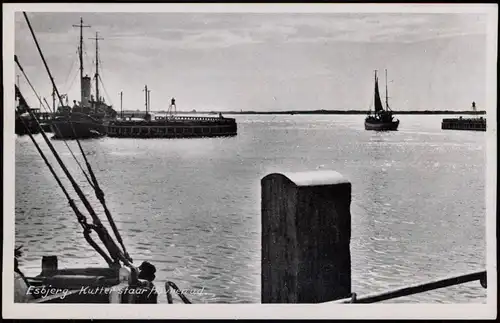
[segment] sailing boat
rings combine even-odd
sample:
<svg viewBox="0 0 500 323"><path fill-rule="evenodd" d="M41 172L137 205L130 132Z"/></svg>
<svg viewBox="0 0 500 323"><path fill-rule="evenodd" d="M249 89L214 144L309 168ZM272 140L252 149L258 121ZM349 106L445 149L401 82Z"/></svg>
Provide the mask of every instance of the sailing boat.
<svg viewBox="0 0 500 323"><path fill-rule="evenodd" d="M369 113L365 120L365 129L368 130L384 131L397 130L399 124L399 120L394 119L393 115L388 103L387 78L387 69L386 72L386 103L385 110L382 104L379 91L377 71L375 69L375 86L374 101L375 111L373 114Z"/></svg>
<svg viewBox="0 0 500 323"><path fill-rule="evenodd" d="M52 129L54 133L54 138L59 139L72 139L79 138L81 139L106 136L107 130L108 121L116 118L117 113L112 107L104 102L104 98L99 95L99 69L98 40L101 39L96 32L96 56L95 91L96 97L91 96L91 79L88 75L83 76L83 31L83 27L90 27L82 25L84 20L80 19L80 42L79 49L80 71L80 80L81 100L78 105L74 99L72 108L68 106L60 108L52 123Z"/></svg>

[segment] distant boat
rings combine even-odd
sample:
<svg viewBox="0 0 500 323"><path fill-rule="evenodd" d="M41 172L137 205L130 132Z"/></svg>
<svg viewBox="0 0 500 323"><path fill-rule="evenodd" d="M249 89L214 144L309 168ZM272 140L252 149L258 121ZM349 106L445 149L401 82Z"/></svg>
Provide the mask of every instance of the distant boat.
<svg viewBox="0 0 500 323"><path fill-rule="evenodd" d="M78 105L75 100L72 108L67 105L59 107L58 111L52 121L51 125L55 139L73 139L77 138L81 139L88 138L101 137L106 135L107 126L110 120L116 119L117 113L112 107L104 102L104 98L99 96L99 83L101 80L99 75L98 40L100 39L96 33L96 54L95 93L96 97L90 96L91 88L91 78L88 76L83 76L83 60L82 56L83 40L82 33L83 21L81 20L79 25L80 29L80 44L79 48L80 70L80 82L81 100Z"/></svg>
<svg viewBox="0 0 500 323"><path fill-rule="evenodd" d="M387 78L387 69L386 71L386 103L385 110L382 104L379 91L377 71L375 71L375 83L374 104L375 110L372 115L371 111L365 120L365 130L386 131L396 131L399 125L399 120L394 119L393 115L388 103Z"/></svg>

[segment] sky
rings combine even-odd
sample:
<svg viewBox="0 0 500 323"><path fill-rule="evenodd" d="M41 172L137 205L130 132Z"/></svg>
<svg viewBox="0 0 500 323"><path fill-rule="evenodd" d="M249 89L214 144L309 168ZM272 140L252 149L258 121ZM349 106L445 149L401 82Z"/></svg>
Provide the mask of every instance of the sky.
<svg viewBox="0 0 500 323"><path fill-rule="evenodd" d="M91 28L84 28L84 71L92 76L95 71L95 41L89 39L99 33L100 72L104 87L100 91L116 110L120 110L120 91L123 91L123 110L145 110L144 85L149 87L152 111L166 110L172 97L176 99L177 109L185 111L296 110L367 110L373 106L374 70L379 70L380 87L384 90L386 68L388 75L389 104L393 110L468 110L473 100L481 110L486 102L486 75L487 15L479 13L225 13L197 13L27 12L28 17L61 93L67 93L71 101L80 99L77 46L79 41L79 29L72 26L79 24L80 18ZM23 15L19 11L15 15L15 52L39 94L51 103L51 85ZM33 105L39 106L21 75L20 85Z"/></svg>

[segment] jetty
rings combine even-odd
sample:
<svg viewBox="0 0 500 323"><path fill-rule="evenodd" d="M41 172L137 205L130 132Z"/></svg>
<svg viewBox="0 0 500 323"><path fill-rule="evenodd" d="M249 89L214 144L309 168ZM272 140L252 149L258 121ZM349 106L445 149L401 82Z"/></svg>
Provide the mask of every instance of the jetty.
<svg viewBox="0 0 500 323"><path fill-rule="evenodd" d="M446 130L459 130L480 131L486 131L486 118L481 117L471 118L464 118L461 116L458 118L446 118L442 120L441 129ZM472 108L473 112L476 112L476 107L475 102L472 102Z"/></svg>
<svg viewBox="0 0 500 323"><path fill-rule="evenodd" d="M110 121L107 127L107 134L109 137L126 138L183 138L206 137L228 137L237 135L237 124L235 118L225 118L220 112L218 117L200 116L183 116L177 115L177 111L175 98L172 98L167 114L153 116L150 112L150 91L146 85L144 90L146 94L145 99L146 112L139 118L133 115L127 118L123 117L123 110L121 113L122 118Z"/></svg>
<svg viewBox="0 0 500 323"><path fill-rule="evenodd" d="M108 126L107 134L109 137L128 138L178 138L209 137L232 136L237 135L237 125L234 118L216 117L207 117L175 116L173 117L157 117L153 120L121 120L111 121Z"/></svg>
<svg viewBox="0 0 500 323"><path fill-rule="evenodd" d="M443 119L441 128L444 130L460 130L481 131L486 131L486 119L482 117L476 118L466 118L461 117L457 118L451 118Z"/></svg>

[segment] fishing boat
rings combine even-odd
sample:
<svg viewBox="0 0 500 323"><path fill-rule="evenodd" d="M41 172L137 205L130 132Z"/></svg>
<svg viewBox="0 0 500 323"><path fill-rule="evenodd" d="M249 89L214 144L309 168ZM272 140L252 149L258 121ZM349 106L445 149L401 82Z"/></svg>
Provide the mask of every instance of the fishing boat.
<svg viewBox="0 0 500 323"><path fill-rule="evenodd" d="M23 106L21 102L17 102L17 108L15 112L15 134L22 136L28 134L28 129L33 133L39 133L39 128L34 120L28 112L28 109L31 109L31 111L37 118L41 123L41 129L47 132L51 132L50 124L51 114L46 112L41 112L40 109L32 108L28 108L27 106Z"/></svg>
<svg viewBox="0 0 500 323"><path fill-rule="evenodd" d="M99 216L95 205L87 198L86 193L65 164L51 141L40 127L38 130L44 140L36 140L28 127L27 133L41 158L50 171L67 200L75 218L83 230L83 239L106 261L107 267L94 267L90 266L70 268L59 268L57 255L47 255L42 257L40 274L34 277L26 276L20 266L21 251L19 246L14 251L14 302L32 303L158 303L159 292L154 283L156 267L145 260L139 267L134 263L117 228L110 210L107 205L104 192L81 144L78 137L75 138L87 169L80 168L97 199L97 206L103 209L113 235L108 230ZM27 14L23 12L24 16L58 98L62 101L61 97L28 18ZM165 292L168 303L173 303L171 289L186 303L191 303L174 282L169 281L165 282ZM41 124L27 103L24 96L17 85L15 85L16 98L21 102L17 109L20 113L19 106L24 107L39 128ZM48 153L53 155L64 174L58 174L47 157ZM26 78L21 62L16 54L15 62ZM43 142L49 147L48 152L40 147ZM71 192L66 188L68 181L72 189ZM68 144L67 146L73 157L77 160ZM87 220L87 214L91 217L92 223ZM74 193L80 201L73 198ZM82 205L86 212L81 211ZM95 240L96 236L100 243Z"/></svg>
<svg viewBox="0 0 500 323"><path fill-rule="evenodd" d="M375 69L375 79L374 102L374 112L372 115L371 110L365 120L365 130L386 131L394 131L398 129L399 124L399 120L394 119L392 111L389 106L388 102L387 79L387 69L386 72L386 100L385 109L381 100L379 91L377 71Z"/></svg>
<svg viewBox="0 0 500 323"><path fill-rule="evenodd" d="M16 111L15 118L15 133L18 135L26 135L28 132L28 128L30 129L32 133L38 133L38 128L34 123L29 113L27 112L22 112L20 109L19 112Z"/></svg>
<svg viewBox="0 0 500 323"><path fill-rule="evenodd" d="M110 120L116 119L117 113L110 105L106 104L103 97L99 93L99 82L102 82L99 72L99 54L98 41L103 38L99 38L97 32L95 38L93 38L96 42L96 53L95 66L96 70L94 79L95 83L95 99L91 92L91 78L87 75L83 75L84 71L83 62L83 28L88 26L83 26L83 21L81 18L79 27L80 31L79 57L80 65L80 88L81 98L80 102L73 101L73 107L65 106L61 105L53 119L51 124L55 139L73 139L78 138L82 139L106 136L107 126Z"/></svg>

